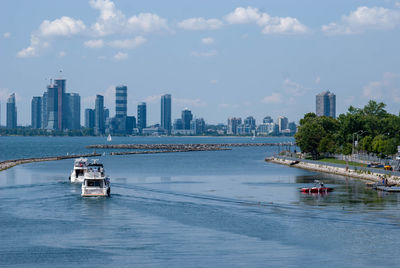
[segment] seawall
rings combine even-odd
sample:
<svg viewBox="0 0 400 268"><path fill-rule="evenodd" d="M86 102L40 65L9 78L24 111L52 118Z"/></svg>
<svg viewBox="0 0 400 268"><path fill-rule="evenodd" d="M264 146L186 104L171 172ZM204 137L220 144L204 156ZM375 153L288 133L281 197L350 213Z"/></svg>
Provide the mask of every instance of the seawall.
<svg viewBox="0 0 400 268"><path fill-rule="evenodd" d="M332 174L344 176L370 181L376 182L380 182L382 177L386 178L389 184L393 184L400 185L400 177L398 176L382 174L380 173L368 172L361 170L354 169L343 167L338 167L326 165L322 163L317 163L303 162L300 159L298 163L294 163L294 160L290 160L278 157L266 157L265 161L289 166L297 168L302 168L302 169Z"/></svg>

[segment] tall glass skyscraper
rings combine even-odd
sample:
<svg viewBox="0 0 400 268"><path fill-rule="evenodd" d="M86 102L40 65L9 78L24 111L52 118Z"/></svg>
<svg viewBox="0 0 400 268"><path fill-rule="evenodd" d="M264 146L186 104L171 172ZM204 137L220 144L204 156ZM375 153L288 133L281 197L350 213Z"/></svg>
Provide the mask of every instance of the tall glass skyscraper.
<svg viewBox="0 0 400 268"><path fill-rule="evenodd" d="M66 96L68 107L66 107L67 112L64 115L66 122L67 122L66 127L69 129L75 130L80 129L81 125L80 114L80 95L76 93L67 93Z"/></svg>
<svg viewBox="0 0 400 268"><path fill-rule="evenodd" d="M127 115L127 86L117 86L116 89L116 116L117 118L126 117Z"/></svg>
<svg viewBox="0 0 400 268"><path fill-rule="evenodd" d="M188 130L190 129L190 123L193 118L193 116L190 110L186 108L182 111L181 117L183 124L183 129Z"/></svg>
<svg viewBox="0 0 400 268"><path fill-rule="evenodd" d="M7 116L6 127L12 129L13 129L17 127L17 110L16 106L15 93L14 93L12 94L11 94L7 101L7 111L6 118Z"/></svg>
<svg viewBox="0 0 400 268"><path fill-rule="evenodd" d="M95 111L92 109L85 109L85 127L88 128L94 128L95 126Z"/></svg>
<svg viewBox="0 0 400 268"><path fill-rule="evenodd" d="M170 94L166 94L161 97L161 127L168 133L166 134L171 134L171 96Z"/></svg>
<svg viewBox="0 0 400 268"><path fill-rule="evenodd" d="M42 120L42 97L34 97L32 98L31 107L31 124L32 128L37 129L41 128L42 126L41 122Z"/></svg>
<svg viewBox="0 0 400 268"><path fill-rule="evenodd" d="M319 116L326 116L336 118L336 95L328 91L324 91L316 96L316 115Z"/></svg>
<svg viewBox="0 0 400 268"><path fill-rule="evenodd" d="M104 110L104 97L101 95L96 95L95 106L95 133L98 134L103 134L105 129Z"/></svg>
<svg viewBox="0 0 400 268"><path fill-rule="evenodd" d="M143 128L146 128L146 103L144 102L142 102L138 104L137 109L137 127L140 131L141 132Z"/></svg>

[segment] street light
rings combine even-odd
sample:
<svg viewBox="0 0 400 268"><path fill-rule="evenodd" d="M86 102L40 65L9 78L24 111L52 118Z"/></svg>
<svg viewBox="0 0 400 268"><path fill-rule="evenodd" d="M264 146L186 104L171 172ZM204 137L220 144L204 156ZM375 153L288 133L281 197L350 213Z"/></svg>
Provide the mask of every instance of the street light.
<svg viewBox="0 0 400 268"><path fill-rule="evenodd" d="M357 147L358 145L358 138L360 133L360 135L362 134L366 132L367 131L361 130L358 131L352 134L353 141L352 146L352 158L353 158L355 146L354 139L354 135L357 135ZM357 151L358 153L358 150Z"/></svg>

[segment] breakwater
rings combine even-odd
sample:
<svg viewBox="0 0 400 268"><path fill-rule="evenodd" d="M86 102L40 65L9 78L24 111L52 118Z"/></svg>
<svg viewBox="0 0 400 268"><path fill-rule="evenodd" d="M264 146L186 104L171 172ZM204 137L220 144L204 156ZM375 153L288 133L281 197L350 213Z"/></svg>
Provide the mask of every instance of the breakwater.
<svg viewBox="0 0 400 268"><path fill-rule="evenodd" d="M322 163L316 163L304 162L299 159L297 161L286 159L279 157L266 157L265 161L304 169L314 171L344 176L375 182L380 182L383 177L387 179L389 184L393 184L398 185L400 184L400 177L398 176L391 175L372 172L367 172L363 170L351 168L344 166L343 167L333 166L326 165Z"/></svg>
<svg viewBox="0 0 400 268"><path fill-rule="evenodd" d="M182 149L162 150L157 150L137 151L133 151L115 152L111 152L110 155L120 155L139 154L152 154L165 153L184 152L203 151L217 151L232 150L229 148L222 148L217 147L213 148L188 148Z"/></svg>
<svg viewBox="0 0 400 268"><path fill-rule="evenodd" d="M54 161L68 159L84 157L90 157L101 156L101 154L96 153L92 153L90 154L69 155L61 156L44 157L40 158L26 158L22 159L8 160L0 162L0 171L2 171L15 166L18 165L28 163L38 162L49 161Z"/></svg>
<svg viewBox="0 0 400 268"><path fill-rule="evenodd" d="M274 146L293 146L293 143L214 143L212 144L98 144L86 146L86 148L99 149L121 149L156 150L198 150L196 151L203 150L215 150L215 148L240 147L251 147Z"/></svg>

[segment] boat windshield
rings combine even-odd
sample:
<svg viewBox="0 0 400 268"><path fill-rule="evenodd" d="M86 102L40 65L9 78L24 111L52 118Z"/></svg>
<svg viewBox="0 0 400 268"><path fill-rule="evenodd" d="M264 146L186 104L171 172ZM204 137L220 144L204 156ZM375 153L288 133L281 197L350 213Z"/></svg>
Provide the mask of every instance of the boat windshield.
<svg viewBox="0 0 400 268"><path fill-rule="evenodd" d="M88 180L87 182L87 186L90 187L103 187L103 181L101 180Z"/></svg>

